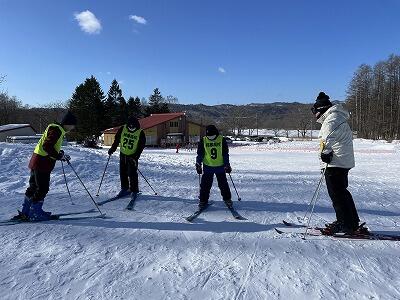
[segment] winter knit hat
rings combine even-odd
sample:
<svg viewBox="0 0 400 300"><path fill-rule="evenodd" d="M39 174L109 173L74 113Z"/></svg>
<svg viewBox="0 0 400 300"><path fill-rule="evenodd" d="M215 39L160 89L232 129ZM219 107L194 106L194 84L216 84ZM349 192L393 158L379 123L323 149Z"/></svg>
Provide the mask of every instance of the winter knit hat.
<svg viewBox="0 0 400 300"><path fill-rule="evenodd" d="M136 117L132 116L130 116L127 121L127 126L130 130L134 129L138 129L140 128L140 124Z"/></svg>
<svg viewBox="0 0 400 300"><path fill-rule="evenodd" d="M74 114L70 111L68 111L64 116L62 119L61 124L62 125L75 125L77 124L77 120Z"/></svg>
<svg viewBox="0 0 400 300"><path fill-rule="evenodd" d="M219 135L218 129L217 129L215 125L210 125L206 126L206 136L212 136L216 135L215 136Z"/></svg>
<svg viewBox="0 0 400 300"><path fill-rule="evenodd" d="M316 97L316 101L311 110L312 110L313 114L321 113L320 114L320 115L324 114L333 104L329 101L330 97L323 92L320 92L317 98Z"/></svg>

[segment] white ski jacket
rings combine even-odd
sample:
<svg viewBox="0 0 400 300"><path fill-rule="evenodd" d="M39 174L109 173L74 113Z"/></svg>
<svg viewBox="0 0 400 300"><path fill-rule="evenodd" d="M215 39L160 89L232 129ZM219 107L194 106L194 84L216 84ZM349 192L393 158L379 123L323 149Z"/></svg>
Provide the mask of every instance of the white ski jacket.
<svg viewBox="0 0 400 300"><path fill-rule="evenodd" d="M337 104L328 109L317 121L317 122L322 124L319 134L320 146L320 153L323 152L328 153L333 151L333 155L332 160L328 167L337 167L349 169L353 168L355 164L353 145L352 131L347 121L350 116L347 110L346 110L339 104ZM321 161L321 167L324 168L326 164Z"/></svg>

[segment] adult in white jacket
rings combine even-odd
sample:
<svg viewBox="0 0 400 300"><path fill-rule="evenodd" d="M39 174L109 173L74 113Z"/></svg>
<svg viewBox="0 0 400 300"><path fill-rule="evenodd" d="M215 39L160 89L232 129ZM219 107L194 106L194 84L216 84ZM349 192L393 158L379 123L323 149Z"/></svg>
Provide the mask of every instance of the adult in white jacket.
<svg viewBox="0 0 400 300"><path fill-rule="evenodd" d="M325 174L326 185L336 213L336 221L326 225L325 234L345 233L351 234L359 230L359 217L351 193L347 190L348 184L348 171L355 166L352 136L352 131L347 121L349 118L349 114L340 104L334 105L330 102L329 97L324 92L320 92L311 110L317 119L317 122L322 124L319 135L320 143L320 157L322 170L326 167Z"/></svg>

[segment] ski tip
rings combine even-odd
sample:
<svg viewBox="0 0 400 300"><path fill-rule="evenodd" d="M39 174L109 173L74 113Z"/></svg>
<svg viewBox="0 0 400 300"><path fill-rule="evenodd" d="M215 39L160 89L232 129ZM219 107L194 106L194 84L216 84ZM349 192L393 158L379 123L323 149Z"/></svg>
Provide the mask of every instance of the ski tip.
<svg viewBox="0 0 400 300"><path fill-rule="evenodd" d="M274 228L277 233L279 234L283 234L284 232L276 228Z"/></svg>

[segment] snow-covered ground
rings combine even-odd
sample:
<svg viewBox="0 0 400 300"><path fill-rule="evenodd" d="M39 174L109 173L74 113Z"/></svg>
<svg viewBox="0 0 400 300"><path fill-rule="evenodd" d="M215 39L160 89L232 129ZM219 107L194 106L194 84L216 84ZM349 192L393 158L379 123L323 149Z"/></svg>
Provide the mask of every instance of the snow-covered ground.
<svg viewBox="0 0 400 300"><path fill-rule="evenodd" d="M224 207L215 182L210 196L216 203L192 224L183 219L197 208L198 178L194 168L195 152L146 149L140 161L140 169L160 195L155 196L143 180L139 183L143 194L138 200L134 212L124 211L128 198L100 206L109 218L59 221L0 226L0 299L344 299L400 299L400 242L378 241L343 240L320 237L302 238L278 235L273 227L281 227L282 219L296 221L298 217L303 217L320 176L316 151L318 141L240 146L231 148L232 177L243 201L234 203L239 212L249 220L236 221ZM377 141L355 140L356 166L349 174L350 187L361 217L372 230L400 234L399 144ZM27 165L34 145L0 144L0 219L6 219L13 215L20 206L29 176ZM65 186L59 162L52 175L51 187L44 208L55 213L83 211L93 208L93 204L69 167L65 166L74 204L72 205ZM72 164L94 197L107 159L106 150L90 150L69 146L63 148L72 158ZM110 163L99 198L103 200L117 193L119 189L118 156L114 155ZM333 220L334 216L325 186L323 185L312 224L320 225Z"/></svg>

